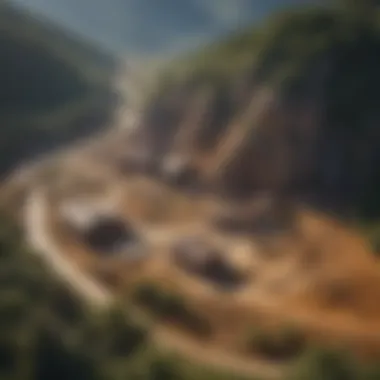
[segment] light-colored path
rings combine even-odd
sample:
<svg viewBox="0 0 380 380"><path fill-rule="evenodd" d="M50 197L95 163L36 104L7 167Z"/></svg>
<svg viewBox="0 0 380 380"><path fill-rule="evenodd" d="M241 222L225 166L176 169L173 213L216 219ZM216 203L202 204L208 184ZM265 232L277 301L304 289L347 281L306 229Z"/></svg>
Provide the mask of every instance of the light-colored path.
<svg viewBox="0 0 380 380"><path fill-rule="evenodd" d="M111 298L111 294L98 284L85 275L75 266L70 263L62 253L55 243L50 237L46 230L46 208L44 195L42 190L36 190L30 196L26 203L25 210L25 229L27 241L44 260L57 275L61 278L80 295L82 299L89 300L97 306L107 306L110 302Z"/></svg>

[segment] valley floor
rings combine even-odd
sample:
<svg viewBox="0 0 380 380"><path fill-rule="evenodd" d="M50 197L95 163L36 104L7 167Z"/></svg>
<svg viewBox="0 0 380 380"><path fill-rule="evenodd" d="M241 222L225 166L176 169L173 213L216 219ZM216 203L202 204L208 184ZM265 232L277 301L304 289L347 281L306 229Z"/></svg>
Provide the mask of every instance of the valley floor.
<svg viewBox="0 0 380 380"><path fill-rule="evenodd" d="M13 201L22 209L20 214L31 242L57 272L85 297L103 304L115 295L129 294L140 286L149 283L170 293L179 294L196 314L212 327L211 335L199 338L194 334L164 321L159 322L153 336L160 346L180 352L188 357L207 364L243 373L269 377L278 377L294 359L280 360L271 356L259 341L258 331L265 335L266 341L275 339L284 329L292 328L293 336L301 336L305 345L318 343L347 348L362 356L373 358L380 358L380 307L377 301L380 296L380 272L378 263L365 240L354 231L332 218L297 205L296 219L292 228L280 234L264 235L236 235L220 231L212 222L215 212L223 206L214 198L185 195L155 180L140 176L121 176L116 167L104 160L110 152L105 149L94 154L91 150L61 160L56 170L46 170L26 186L23 181L10 183L7 193L9 206L14 195L24 197L24 203ZM147 252L140 260L128 260L128 254L110 257L98 254L66 228L59 211L62 204L73 199L84 199L111 205L123 218L132 224ZM196 236L222 253L228 265L244 275L244 285L229 291L222 290L210 279L187 270L173 260L173 247L179 240Z"/></svg>

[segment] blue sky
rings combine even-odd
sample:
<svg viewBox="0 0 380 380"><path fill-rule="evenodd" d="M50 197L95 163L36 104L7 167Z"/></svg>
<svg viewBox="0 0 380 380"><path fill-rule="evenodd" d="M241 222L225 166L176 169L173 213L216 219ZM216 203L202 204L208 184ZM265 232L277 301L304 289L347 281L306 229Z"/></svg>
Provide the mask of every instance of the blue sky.
<svg viewBox="0 0 380 380"><path fill-rule="evenodd" d="M56 22L104 46L109 50L130 54L169 54L176 52L183 51L214 39L228 32L261 19L273 11L303 4L313 3L317 0L12 0L12 1L44 15Z"/></svg>

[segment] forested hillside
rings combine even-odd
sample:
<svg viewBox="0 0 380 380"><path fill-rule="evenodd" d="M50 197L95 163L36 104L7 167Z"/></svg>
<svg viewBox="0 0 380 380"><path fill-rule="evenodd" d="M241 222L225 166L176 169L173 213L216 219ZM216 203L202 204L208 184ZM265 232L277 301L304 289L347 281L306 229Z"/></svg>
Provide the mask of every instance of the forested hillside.
<svg viewBox="0 0 380 380"><path fill-rule="evenodd" d="M2 1L0 8L0 51L2 58L0 64L0 118L1 122L0 143L1 158L0 173L4 173L22 159L30 157L97 130L112 116L116 98L112 92L111 81L117 66L116 60L84 42L71 36L42 20L36 19L30 14L24 13Z"/></svg>
<svg viewBox="0 0 380 380"><path fill-rule="evenodd" d="M169 65L154 88L146 106L145 118L142 125L155 161L159 156L163 163L171 156L181 156L187 166L194 166L198 172L198 180L230 196L251 196L261 191L296 195L351 212L368 215L380 213L378 193L380 189L379 122L379 100L376 94L380 84L380 19L377 3L372 1L345 1L332 3L329 7L305 7L276 14L262 24L232 37L226 41L206 48Z"/></svg>

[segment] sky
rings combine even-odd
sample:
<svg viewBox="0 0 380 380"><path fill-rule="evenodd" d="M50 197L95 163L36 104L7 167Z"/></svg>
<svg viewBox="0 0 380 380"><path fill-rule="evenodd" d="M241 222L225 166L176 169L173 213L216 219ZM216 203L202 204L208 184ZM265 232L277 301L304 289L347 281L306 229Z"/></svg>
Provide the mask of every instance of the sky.
<svg viewBox="0 0 380 380"><path fill-rule="evenodd" d="M13 2L41 14L55 22L95 42L110 51L124 54L149 55L167 55L192 49L199 45L216 39L225 34L260 20L267 15L274 11L299 5L314 3L317 0L10 0Z"/></svg>

